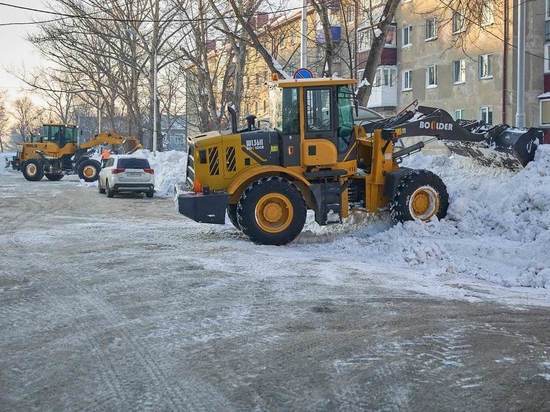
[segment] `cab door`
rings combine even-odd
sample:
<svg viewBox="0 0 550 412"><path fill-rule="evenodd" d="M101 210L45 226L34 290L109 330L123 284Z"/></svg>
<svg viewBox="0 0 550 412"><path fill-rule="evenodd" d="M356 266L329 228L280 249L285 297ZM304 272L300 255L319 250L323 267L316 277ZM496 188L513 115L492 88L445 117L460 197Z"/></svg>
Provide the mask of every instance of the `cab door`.
<svg viewBox="0 0 550 412"><path fill-rule="evenodd" d="M302 156L304 166L326 166L335 164L338 160L337 137L336 128L337 130L336 103L336 88L332 86L310 87L304 88L303 104L304 106L304 138L302 144Z"/></svg>

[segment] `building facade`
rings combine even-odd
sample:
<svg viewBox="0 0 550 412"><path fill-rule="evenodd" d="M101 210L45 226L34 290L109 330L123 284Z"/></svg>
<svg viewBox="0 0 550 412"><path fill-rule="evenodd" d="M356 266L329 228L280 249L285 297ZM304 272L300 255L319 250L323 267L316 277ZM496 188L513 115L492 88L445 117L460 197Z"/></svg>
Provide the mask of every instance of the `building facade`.
<svg viewBox="0 0 550 412"><path fill-rule="evenodd" d="M376 76L368 106L384 113L396 112L417 101L423 105L444 108L456 118L483 120L490 124L505 123L513 125L515 121L516 104L517 18L517 1L503 0L485 3L480 24L467 24L459 11L437 8L442 3L435 0L403 0L398 8L395 18L395 29L390 30L382 60ZM550 15L549 0L536 0L525 3L527 14L525 86L525 125L550 127L550 96L542 93L550 90L550 65L543 55L550 55ZM358 50L359 56L369 50Z"/></svg>

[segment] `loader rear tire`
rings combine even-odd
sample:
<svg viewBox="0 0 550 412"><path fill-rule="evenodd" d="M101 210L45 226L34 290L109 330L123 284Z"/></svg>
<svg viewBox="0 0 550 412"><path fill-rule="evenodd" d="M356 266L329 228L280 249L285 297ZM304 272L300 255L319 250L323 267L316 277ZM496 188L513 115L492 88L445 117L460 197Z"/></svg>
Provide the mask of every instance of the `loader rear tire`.
<svg viewBox="0 0 550 412"><path fill-rule="evenodd" d="M237 221L240 228L254 243L268 245L284 245L294 240L301 232L305 223L307 208L302 195L296 186L288 180L277 176L273 176L253 182L244 192L237 205Z"/></svg>
<svg viewBox="0 0 550 412"><path fill-rule="evenodd" d="M61 180L64 176L63 173L45 173L46 178L51 181L57 181Z"/></svg>
<svg viewBox="0 0 550 412"><path fill-rule="evenodd" d="M396 189L389 206L392 219L396 222L401 222L414 220L423 221L430 221L435 215L439 220L446 216L449 203L449 196L445 185L439 177L430 171L424 170L412 170L411 172L402 177Z"/></svg>
<svg viewBox="0 0 550 412"><path fill-rule="evenodd" d="M237 204L228 204L227 209L227 214L231 223L236 229L241 230L240 226L238 222L237 213Z"/></svg>
<svg viewBox="0 0 550 412"><path fill-rule="evenodd" d="M39 181L43 178L44 174L44 169L42 160L36 159L30 159L22 163L21 169L24 176L26 180L31 181Z"/></svg>
<svg viewBox="0 0 550 412"><path fill-rule="evenodd" d="M99 176L99 173L101 169L101 165L98 161L91 159L87 159L78 163L77 170L80 179L82 179L87 182L93 182L97 180Z"/></svg>

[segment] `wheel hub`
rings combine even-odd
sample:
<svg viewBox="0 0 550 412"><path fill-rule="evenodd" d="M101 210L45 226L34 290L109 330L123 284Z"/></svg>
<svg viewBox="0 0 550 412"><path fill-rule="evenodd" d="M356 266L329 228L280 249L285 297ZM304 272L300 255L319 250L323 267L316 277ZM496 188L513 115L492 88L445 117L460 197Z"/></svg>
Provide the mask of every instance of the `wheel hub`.
<svg viewBox="0 0 550 412"><path fill-rule="evenodd" d="M94 176L95 174L95 168L94 168L91 166L86 166L83 170L83 174L88 178L90 178Z"/></svg>
<svg viewBox="0 0 550 412"><path fill-rule="evenodd" d="M269 233L279 233L288 228L293 218L293 208L291 202L285 195L278 193L269 193L260 198L257 203L255 213L257 222L261 229Z"/></svg>
<svg viewBox="0 0 550 412"><path fill-rule="evenodd" d="M28 164L30 165L27 165L27 173L32 176L36 175L37 169L36 165L32 164Z"/></svg>
<svg viewBox="0 0 550 412"><path fill-rule="evenodd" d="M419 220L429 220L436 214L439 209L439 195L431 186L422 186L415 190L411 196L409 204L409 210L412 217Z"/></svg>

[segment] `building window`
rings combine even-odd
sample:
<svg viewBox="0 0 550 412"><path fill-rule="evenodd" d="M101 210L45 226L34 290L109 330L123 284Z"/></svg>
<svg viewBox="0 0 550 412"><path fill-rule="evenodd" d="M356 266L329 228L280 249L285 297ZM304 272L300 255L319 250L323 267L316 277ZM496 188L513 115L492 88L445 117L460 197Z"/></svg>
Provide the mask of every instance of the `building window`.
<svg viewBox="0 0 550 412"><path fill-rule="evenodd" d="M453 116L455 120L459 120L464 119L464 109L458 109L454 111L454 116Z"/></svg>
<svg viewBox="0 0 550 412"><path fill-rule="evenodd" d="M411 26L406 26L402 28L402 47L408 47L412 45L412 40L411 36L413 27Z"/></svg>
<svg viewBox="0 0 550 412"><path fill-rule="evenodd" d="M492 55L487 54L485 55L480 55L479 58L479 75L480 79L489 79L493 78Z"/></svg>
<svg viewBox="0 0 550 412"><path fill-rule="evenodd" d="M408 91L412 90L412 70L405 70L404 72L403 70L402 87L402 91Z"/></svg>
<svg viewBox="0 0 550 412"><path fill-rule="evenodd" d="M484 122L485 124L492 125L493 123L493 113L490 107L486 106L480 108L480 120Z"/></svg>
<svg viewBox="0 0 550 412"><path fill-rule="evenodd" d="M395 83L396 68L383 67L377 69L375 76L373 87L377 87L386 86L393 87Z"/></svg>
<svg viewBox="0 0 550 412"><path fill-rule="evenodd" d="M550 43L544 45L544 72L546 73L550 73Z"/></svg>
<svg viewBox="0 0 550 412"><path fill-rule="evenodd" d="M543 126L549 126L550 124L550 99L546 99L544 100L540 100L540 125Z"/></svg>
<svg viewBox="0 0 550 412"><path fill-rule="evenodd" d="M371 43L371 33L372 33L371 29L366 29L368 30L359 31L358 34L358 51L365 51L370 49Z"/></svg>
<svg viewBox="0 0 550 412"><path fill-rule="evenodd" d="M481 22L482 26L485 26L490 25L494 23L494 6L492 1L487 1L483 3L482 8L482 17Z"/></svg>
<svg viewBox="0 0 550 412"><path fill-rule="evenodd" d="M458 84L465 83L466 79L466 62L464 59L460 59L462 60L453 61L452 66L452 70L453 82L454 84Z"/></svg>
<svg viewBox="0 0 550 412"><path fill-rule="evenodd" d="M385 40L385 47L396 47L397 41L396 43L397 31L397 26L395 25L389 25L387 29Z"/></svg>
<svg viewBox="0 0 550 412"><path fill-rule="evenodd" d="M425 40L428 41L433 40L437 38L437 30L436 17L428 19L425 22Z"/></svg>
<svg viewBox="0 0 550 412"><path fill-rule="evenodd" d="M550 20L550 0L546 0L545 5L545 18L546 20Z"/></svg>
<svg viewBox="0 0 550 412"><path fill-rule="evenodd" d="M432 88L437 87L437 65L431 65L427 67L426 72L426 88Z"/></svg>
<svg viewBox="0 0 550 412"><path fill-rule="evenodd" d="M465 29L465 23L464 16L458 12L454 12L453 14L452 21L452 32L455 34L463 32Z"/></svg>

